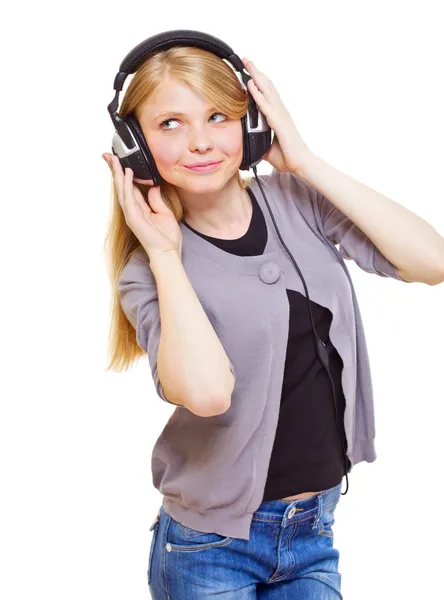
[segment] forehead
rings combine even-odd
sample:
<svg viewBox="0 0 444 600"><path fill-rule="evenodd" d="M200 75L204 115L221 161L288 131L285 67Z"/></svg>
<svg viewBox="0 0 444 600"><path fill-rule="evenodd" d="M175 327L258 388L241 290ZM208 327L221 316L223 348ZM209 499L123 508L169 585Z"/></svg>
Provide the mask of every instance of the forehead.
<svg viewBox="0 0 444 600"><path fill-rule="evenodd" d="M164 80L156 89L144 107L144 111L150 118L155 119L168 114L174 114L179 116L194 115L200 115L203 111L207 111L215 109L205 97L184 83L171 80Z"/></svg>

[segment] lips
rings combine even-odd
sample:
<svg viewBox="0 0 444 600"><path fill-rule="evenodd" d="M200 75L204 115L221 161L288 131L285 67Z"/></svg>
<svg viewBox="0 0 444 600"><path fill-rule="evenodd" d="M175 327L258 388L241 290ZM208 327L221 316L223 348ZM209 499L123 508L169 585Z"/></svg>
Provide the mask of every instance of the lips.
<svg viewBox="0 0 444 600"><path fill-rule="evenodd" d="M187 169L196 173L201 172L201 173L212 172L218 169L222 161L218 161L220 162L215 162L207 163L203 166L199 165L200 166L186 166Z"/></svg>
<svg viewBox="0 0 444 600"><path fill-rule="evenodd" d="M208 161L210 162L197 163L186 165L189 168L199 167L203 167L208 166L213 164L217 164L222 161Z"/></svg>

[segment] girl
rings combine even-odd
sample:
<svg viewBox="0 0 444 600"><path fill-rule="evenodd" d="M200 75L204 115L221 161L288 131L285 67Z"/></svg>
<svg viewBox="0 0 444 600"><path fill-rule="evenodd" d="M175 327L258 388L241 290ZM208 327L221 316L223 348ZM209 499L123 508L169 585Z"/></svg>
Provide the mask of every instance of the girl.
<svg viewBox="0 0 444 600"><path fill-rule="evenodd" d="M114 178L114 212L106 241L114 290L110 367L119 371L147 352L157 394L176 408L152 450L153 482L164 498L153 524L147 581L154 599L243 598L342 598L338 551L333 544L334 511L340 498L341 480L358 461L374 461L374 419L369 368L361 317L344 259L353 259L363 270L402 281L422 281L431 285L444 281L444 239L421 219L403 207L332 168L308 149L271 81L247 59L242 60L252 78L245 91L232 69L218 56L201 48L178 45L150 56L135 73L118 112L122 119L134 114L164 182L157 187L133 177L132 169L123 169L116 155L103 153ZM255 180L241 178L239 170L243 154L242 118L246 113L250 93L276 135L265 158L273 167L272 173ZM265 188L284 239L297 258L308 284L311 298L284 252L261 194ZM311 329L314 322L329 356L328 372L317 356ZM408 240L413 235L429 260L413 260Z"/></svg>

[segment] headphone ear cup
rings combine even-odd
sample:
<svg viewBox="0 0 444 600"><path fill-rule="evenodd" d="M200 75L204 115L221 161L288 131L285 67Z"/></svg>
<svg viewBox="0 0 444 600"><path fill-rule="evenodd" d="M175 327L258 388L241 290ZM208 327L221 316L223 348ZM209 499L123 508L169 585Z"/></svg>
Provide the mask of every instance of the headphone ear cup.
<svg viewBox="0 0 444 600"><path fill-rule="evenodd" d="M166 183L164 179L161 176L158 170L153 157L146 141L142 130L136 118L132 113L125 118L125 122L131 130L137 142L142 154L142 160L144 161L143 170L144 172L148 172L150 176L137 177L135 168L133 169L135 178L146 179L152 179L154 185L158 185L162 183Z"/></svg>
<svg viewBox="0 0 444 600"><path fill-rule="evenodd" d="M242 170L250 170L250 152L248 136L247 127L247 115L244 115L241 119L242 132L243 154L241 163L239 169Z"/></svg>
<svg viewBox="0 0 444 600"><path fill-rule="evenodd" d="M242 162L239 168L242 170L248 170L260 162L271 146L271 128L268 127L265 131L248 132L248 124L247 119L249 116L248 112L241 118L243 141L243 155ZM265 119L264 114L261 118Z"/></svg>

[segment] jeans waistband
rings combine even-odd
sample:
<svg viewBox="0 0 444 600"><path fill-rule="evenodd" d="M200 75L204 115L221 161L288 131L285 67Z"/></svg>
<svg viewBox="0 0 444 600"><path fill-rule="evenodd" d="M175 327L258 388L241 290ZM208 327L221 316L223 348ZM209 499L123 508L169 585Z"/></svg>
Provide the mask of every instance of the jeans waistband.
<svg viewBox="0 0 444 600"><path fill-rule="evenodd" d="M306 498L296 499L291 501L287 501L279 499L275 500L263 501L257 510L254 514L259 513L277 516L284 518L291 510L292 514L298 512L302 515L306 516L311 511L316 511L317 514L322 511L322 506L328 506L338 501L341 494L342 480L338 485L318 493Z"/></svg>

